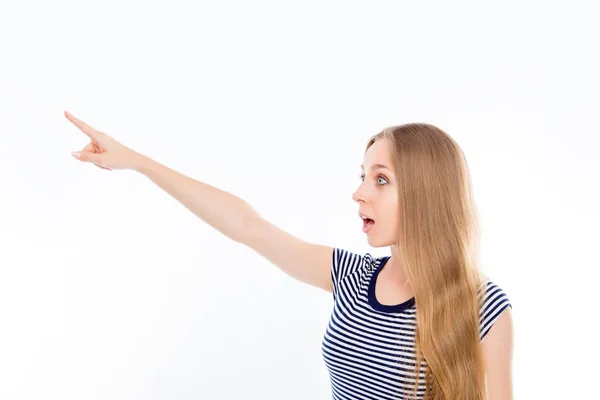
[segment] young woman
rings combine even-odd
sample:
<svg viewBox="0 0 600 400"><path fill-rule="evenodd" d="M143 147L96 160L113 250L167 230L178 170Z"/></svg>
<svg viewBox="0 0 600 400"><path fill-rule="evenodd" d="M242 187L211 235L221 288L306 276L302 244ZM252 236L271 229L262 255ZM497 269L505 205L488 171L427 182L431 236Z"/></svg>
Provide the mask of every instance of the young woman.
<svg viewBox="0 0 600 400"><path fill-rule="evenodd" d="M306 242L286 232L264 219L245 201L234 195L183 175L123 145L65 112L67 118L90 138L91 142L74 157L105 169L131 169L142 173L204 221L230 238L253 249L293 278L332 293L334 302L331 318L322 342L322 354L330 375L333 399L387 399L512 400L512 307L506 294L480 271L478 259L478 224L468 167L462 150L448 134L433 125L422 123L388 127L369 139L365 151L360 184L353 196L369 243L372 247L390 246L391 256L379 257Z"/></svg>

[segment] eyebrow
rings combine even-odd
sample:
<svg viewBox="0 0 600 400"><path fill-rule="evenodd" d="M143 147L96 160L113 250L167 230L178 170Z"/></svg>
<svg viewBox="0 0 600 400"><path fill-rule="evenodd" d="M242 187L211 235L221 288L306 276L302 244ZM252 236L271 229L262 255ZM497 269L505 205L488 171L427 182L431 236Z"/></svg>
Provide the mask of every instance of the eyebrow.
<svg viewBox="0 0 600 400"><path fill-rule="evenodd" d="M391 170L388 166L381 164L375 164L371 166L372 171L373 170L383 168L383 169L387 169L391 171ZM361 169L364 169L364 165L362 164L360 165Z"/></svg>

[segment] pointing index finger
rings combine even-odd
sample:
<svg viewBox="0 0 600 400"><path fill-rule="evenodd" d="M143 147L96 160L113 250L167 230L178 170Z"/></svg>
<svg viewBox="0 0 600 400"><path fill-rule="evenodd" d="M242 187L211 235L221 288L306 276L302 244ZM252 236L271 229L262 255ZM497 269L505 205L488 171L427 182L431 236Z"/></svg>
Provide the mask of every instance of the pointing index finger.
<svg viewBox="0 0 600 400"><path fill-rule="evenodd" d="M98 135L99 137L100 132L75 117L67 111L65 110L64 115L65 113L66 118L92 139L98 140Z"/></svg>

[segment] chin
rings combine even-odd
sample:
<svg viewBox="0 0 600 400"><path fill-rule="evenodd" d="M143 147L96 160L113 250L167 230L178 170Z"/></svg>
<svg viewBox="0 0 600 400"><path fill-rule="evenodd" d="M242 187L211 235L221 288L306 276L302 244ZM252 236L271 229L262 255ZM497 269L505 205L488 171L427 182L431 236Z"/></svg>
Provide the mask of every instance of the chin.
<svg viewBox="0 0 600 400"><path fill-rule="evenodd" d="M383 242L380 240L378 240L369 236L367 239L369 245L374 248L378 248L388 246L385 242Z"/></svg>
<svg viewBox="0 0 600 400"><path fill-rule="evenodd" d="M371 234L372 235L367 235L367 240L370 246L377 248L386 247L394 245L396 243L392 240L386 240L379 238L378 237Z"/></svg>

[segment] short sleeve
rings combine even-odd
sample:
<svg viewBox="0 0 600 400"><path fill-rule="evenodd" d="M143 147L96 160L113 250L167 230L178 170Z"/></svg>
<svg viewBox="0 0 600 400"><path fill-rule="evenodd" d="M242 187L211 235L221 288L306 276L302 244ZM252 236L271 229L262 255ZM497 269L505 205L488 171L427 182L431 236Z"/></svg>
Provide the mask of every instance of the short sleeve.
<svg viewBox="0 0 600 400"><path fill-rule="evenodd" d="M335 300L345 278L355 272L360 268L366 265L369 265L373 257L370 253L365 253L364 255L351 252L351 251L336 247L333 251L331 266L331 274L333 290L333 298Z"/></svg>
<svg viewBox="0 0 600 400"><path fill-rule="evenodd" d="M483 340L495 322L500 316L503 311L508 307L512 309L512 305L506 293L497 285L488 279L486 285L485 295L482 308L480 314L480 342Z"/></svg>

